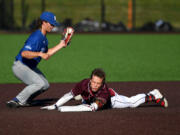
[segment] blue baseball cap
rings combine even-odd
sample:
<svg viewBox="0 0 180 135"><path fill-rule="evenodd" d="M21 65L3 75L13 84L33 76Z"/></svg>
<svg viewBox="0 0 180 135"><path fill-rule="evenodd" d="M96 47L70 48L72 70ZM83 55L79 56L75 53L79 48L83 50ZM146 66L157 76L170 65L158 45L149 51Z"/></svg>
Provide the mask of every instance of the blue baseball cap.
<svg viewBox="0 0 180 135"><path fill-rule="evenodd" d="M56 21L56 17L53 13L45 11L45 12L42 13L40 17L41 20L49 22L51 25L55 26L59 26L60 24Z"/></svg>

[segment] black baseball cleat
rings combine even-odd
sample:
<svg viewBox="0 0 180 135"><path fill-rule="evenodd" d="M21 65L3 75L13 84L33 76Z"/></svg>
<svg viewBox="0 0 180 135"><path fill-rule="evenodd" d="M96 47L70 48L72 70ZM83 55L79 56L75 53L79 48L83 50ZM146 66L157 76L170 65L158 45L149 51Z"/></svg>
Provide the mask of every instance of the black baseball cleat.
<svg viewBox="0 0 180 135"><path fill-rule="evenodd" d="M15 108L24 107L31 106L28 104L23 104L17 101L11 100L7 102L6 101L6 106L10 108Z"/></svg>

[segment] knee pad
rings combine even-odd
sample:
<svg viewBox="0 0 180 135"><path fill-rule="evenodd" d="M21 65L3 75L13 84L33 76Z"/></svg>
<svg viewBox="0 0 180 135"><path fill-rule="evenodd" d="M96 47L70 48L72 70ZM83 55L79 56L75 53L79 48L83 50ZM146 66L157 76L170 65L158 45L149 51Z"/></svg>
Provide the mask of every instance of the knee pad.
<svg viewBox="0 0 180 135"><path fill-rule="evenodd" d="M40 81L37 85L39 85L41 90L46 90L50 87L49 83L44 81Z"/></svg>
<svg viewBox="0 0 180 135"><path fill-rule="evenodd" d="M42 89L45 90L47 90L50 86L48 82L44 84Z"/></svg>

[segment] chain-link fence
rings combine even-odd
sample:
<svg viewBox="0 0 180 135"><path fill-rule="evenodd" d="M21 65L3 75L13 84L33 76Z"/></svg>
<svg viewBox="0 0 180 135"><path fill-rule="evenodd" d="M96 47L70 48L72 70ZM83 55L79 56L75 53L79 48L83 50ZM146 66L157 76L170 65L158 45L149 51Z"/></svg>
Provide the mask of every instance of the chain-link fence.
<svg viewBox="0 0 180 135"><path fill-rule="evenodd" d="M180 31L180 16L179 18L180 10L180 0L150 0L152 1L144 0L0 0L0 29L31 29L34 20L37 19L44 10L52 12L56 14L58 20L63 26L72 25L80 31L127 31L131 30L144 31Z"/></svg>

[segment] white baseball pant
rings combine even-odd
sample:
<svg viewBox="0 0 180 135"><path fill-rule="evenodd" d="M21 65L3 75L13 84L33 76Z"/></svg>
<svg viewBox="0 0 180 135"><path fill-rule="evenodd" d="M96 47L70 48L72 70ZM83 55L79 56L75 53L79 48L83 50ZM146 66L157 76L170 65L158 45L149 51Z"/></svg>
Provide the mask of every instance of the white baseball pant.
<svg viewBox="0 0 180 135"><path fill-rule="evenodd" d="M116 93L115 96L111 97L111 100L112 108L129 108L127 107L133 108L137 107L142 104L146 102L145 101L146 94L138 94L134 96L130 97L125 97L127 96L120 95Z"/></svg>

